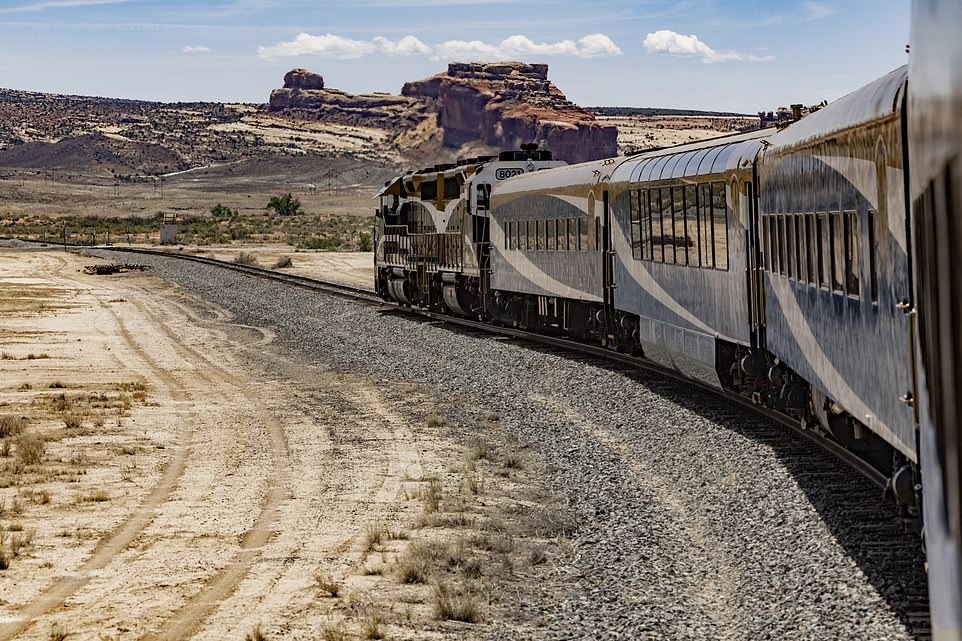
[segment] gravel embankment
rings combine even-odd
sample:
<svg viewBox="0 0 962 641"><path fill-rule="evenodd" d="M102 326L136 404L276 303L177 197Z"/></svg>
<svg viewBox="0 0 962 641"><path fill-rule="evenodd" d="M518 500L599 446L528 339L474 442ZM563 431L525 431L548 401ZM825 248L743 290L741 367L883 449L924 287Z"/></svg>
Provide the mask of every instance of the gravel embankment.
<svg viewBox="0 0 962 641"><path fill-rule="evenodd" d="M572 596L559 599L546 584L542 599L517 605L540 624L524 631L525 639L909 639L913 636L896 614L908 593L921 590L921 553L913 536L900 534L889 505L881 502L878 491L826 455L760 419L663 379L586 363L504 341L468 335L409 318L208 267L149 256L138 256L152 271L235 313L237 323L273 327L281 343L304 360L390 380L414 381L433 387L441 398L457 395L498 414L506 427L537 446L551 474L550 485L581 517L581 526L573 537L574 565L560 568L576 586ZM873 544L867 533L876 533L885 543ZM903 547L895 555L886 546Z"/></svg>

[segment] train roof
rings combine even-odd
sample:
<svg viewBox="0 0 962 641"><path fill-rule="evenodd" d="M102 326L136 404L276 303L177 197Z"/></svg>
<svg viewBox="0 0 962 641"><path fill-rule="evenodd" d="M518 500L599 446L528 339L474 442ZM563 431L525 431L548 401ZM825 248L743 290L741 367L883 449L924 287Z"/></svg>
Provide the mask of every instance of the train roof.
<svg viewBox="0 0 962 641"><path fill-rule="evenodd" d="M572 187L590 185L605 181L617 163L625 161L623 157L617 157L552 168L544 169L519 175L499 182L497 188L497 194L502 195L528 191L568 189Z"/></svg>
<svg viewBox="0 0 962 641"><path fill-rule="evenodd" d="M898 113L900 110L905 91L907 75L907 66L902 66L861 88L844 96L815 112L792 124L771 138L772 151L782 148L794 147Z"/></svg>
<svg viewBox="0 0 962 641"><path fill-rule="evenodd" d="M620 164L612 176L612 181L643 182L702 175L719 174L743 165L745 161L752 162L762 145L762 140L772 136L776 130L770 128L743 133L729 135L674 147L646 152L632 157Z"/></svg>

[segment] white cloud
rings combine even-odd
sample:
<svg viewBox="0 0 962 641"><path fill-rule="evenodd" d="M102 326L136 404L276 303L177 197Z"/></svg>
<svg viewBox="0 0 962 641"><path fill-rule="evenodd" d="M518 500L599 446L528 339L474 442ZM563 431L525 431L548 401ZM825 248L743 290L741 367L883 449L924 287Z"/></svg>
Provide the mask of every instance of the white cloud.
<svg viewBox="0 0 962 641"><path fill-rule="evenodd" d="M390 56L428 55L432 51L430 47L414 36L408 35L396 41L393 41L381 36L374 37L373 41L382 52Z"/></svg>
<svg viewBox="0 0 962 641"><path fill-rule="evenodd" d="M50 9L57 9L82 8L92 6L122 4L131 2L133 0L46 0L12 7L0 8L0 13L14 13L37 12L44 11Z"/></svg>
<svg viewBox="0 0 962 641"><path fill-rule="evenodd" d="M258 47L258 56L271 61L281 57L287 57L303 55L314 55L327 58L338 59L351 59L361 57L375 51L376 47L372 42L356 40L331 34L315 36L305 33L299 33L292 41L282 42L270 47Z"/></svg>
<svg viewBox="0 0 962 641"><path fill-rule="evenodd" d="M809 21L821 19L833 15L835 10L820 3L808 1L802 3L806 13L806 20Z"/></svg>
<svg viewBox="0 0 962 641"><path fill-rule="evenodd" d="M523 35L513 35L496 44L477 41L452 40L441 43L435 47L434 57L447 59L470 56L480 59L501 59L532 56L560 56L593 57L621 55L622 51L608 36L600 33L585 36L576 41L564 40L552 43L537 43Z"/></svg>
<svg viewBox="0 0 962 641"><path fill-rule="evenodd" d="M774 56L759 56L737 52L719 52L704 43L695 35L683 35L670 30L660 30L648 34L643 42L643 46L651 53L699 57L706 63L711 63L733 61L751 61L760 62L773 60Z"/></svg>
<svg viewBox="0 0 962 641"><path fill-rule="evenodd" d="M191 54L202 54L209 53L212 51L210 47L204 46L195 46L187 45L182 48L182 53Z"/></svg>
<svg viewBox="0 0 962 641"><path fill-rule="evenodd" d="M316 36L301 32L293 40L266 47L259 47L258 56L271 61L285 57L308 55L339 59L351 59L378 52L391 56L429 55L434 59L498 60L536 56L571 56L584 58L621 55L623 51L607 36L600 33L587 35L577 40L565 40L549 43L539 43L524 35L513 35L496 44L481 41L450 40L431 46L414 36L408 35L396 41L378 35L370 41L355 40L331 34Z"/></svg>

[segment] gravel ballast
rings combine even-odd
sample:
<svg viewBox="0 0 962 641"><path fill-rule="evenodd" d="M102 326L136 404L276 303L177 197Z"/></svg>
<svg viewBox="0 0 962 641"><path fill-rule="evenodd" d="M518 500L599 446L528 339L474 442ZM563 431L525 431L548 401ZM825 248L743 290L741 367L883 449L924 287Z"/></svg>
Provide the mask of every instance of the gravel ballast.
<svg viewBox="0 0 962 641"><path fill-rule="evenodd" d="M532 621L522 636L535 639L915 639L897 611L910 593L924 588L921 547L911 534L898 532L893 506L883 501L878 490L829 456L765 420L666 379L446 328L429 322L194 263L141 255L136 261L150 266L150 274L168 279L233 313L236 323L271 328L292 357L389 381L414 382L431 387L440 398L461 398L498 415L502 424L520 438L535 444L549 474L549 486L581 517L572 539L572 563L557 568L557 580L575 584L561 599L547 582L536 600L516 604ZM865 532L880 532L882 544L872 544ZM492 621L492 638L509 634ZM102 255L125 261L123 253Z"/></svg>

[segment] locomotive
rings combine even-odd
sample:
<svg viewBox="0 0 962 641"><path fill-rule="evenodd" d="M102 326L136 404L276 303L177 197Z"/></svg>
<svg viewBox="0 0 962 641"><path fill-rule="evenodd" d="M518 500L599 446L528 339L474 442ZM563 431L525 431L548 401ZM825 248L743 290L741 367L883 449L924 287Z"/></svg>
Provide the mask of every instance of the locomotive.
<svg viewBox="0 0 962 641"><path fill-rule="evenodd" d="M535 146L405 174L385 183L376 217L376 290L385 300L588 341L644 358L784 414L850 450L887 479L887 487L904 515L922 518L928 560L934 638L962 640L960 451L958 437L962 301L962 279L959 275L962 208L962 46L945 25L962 25L959 3L931 0L915 3L912 62L784 128L748 132L670 148L567 166Z"/></svg>

